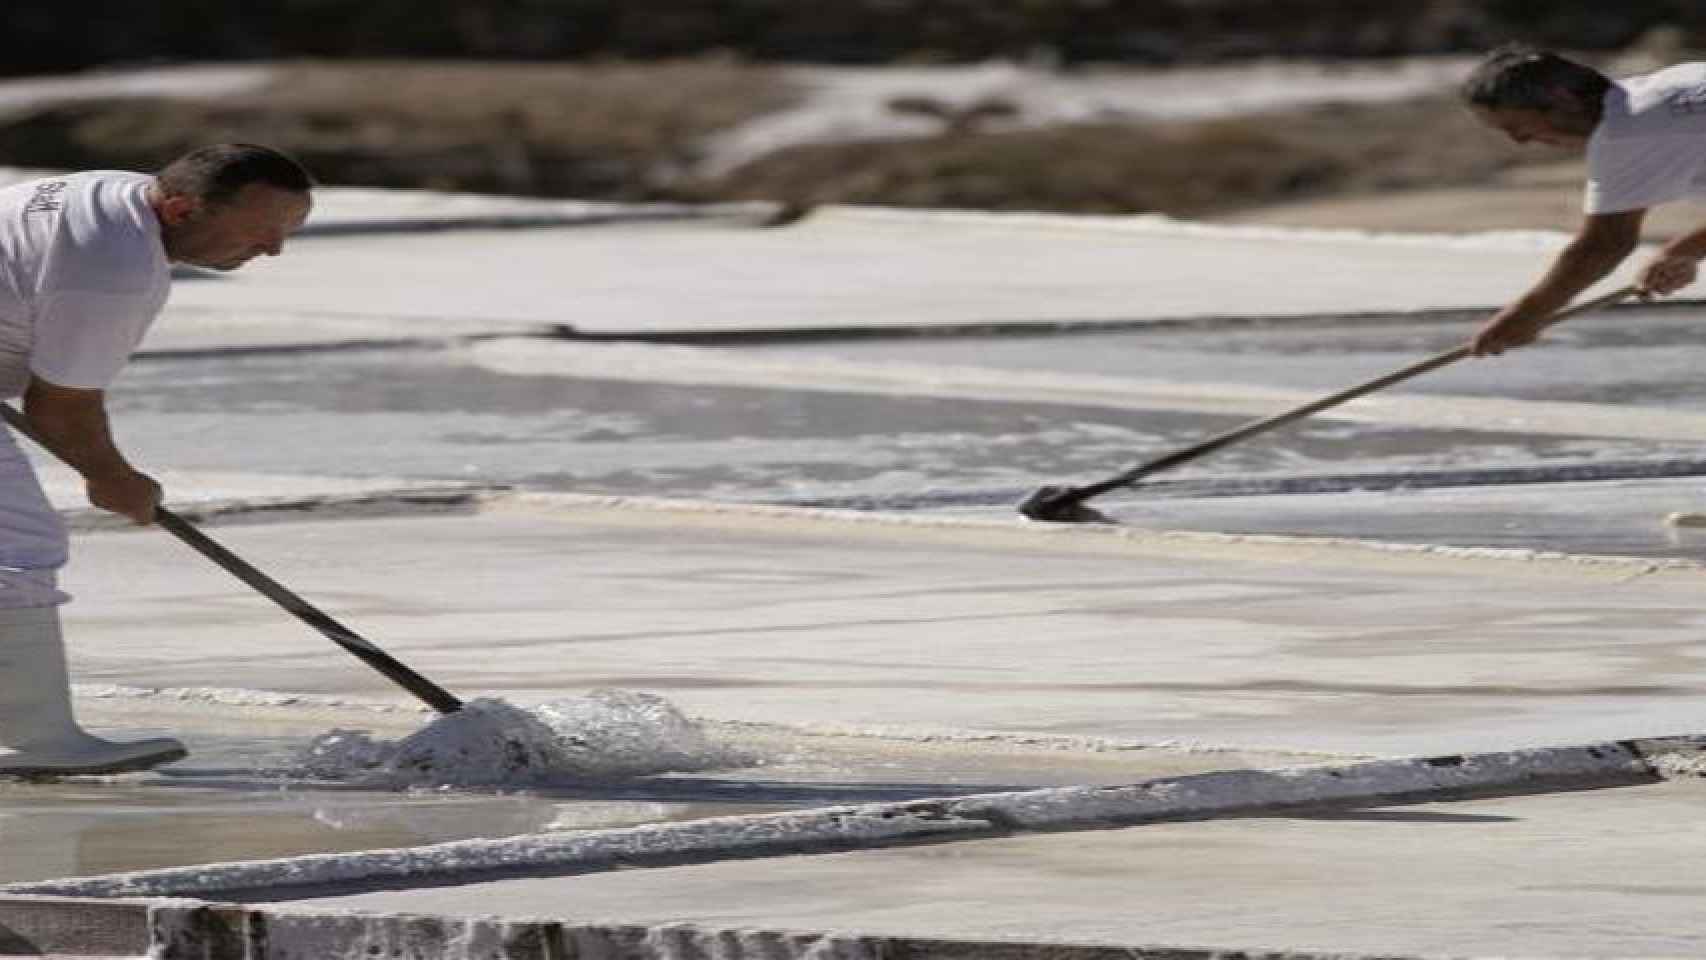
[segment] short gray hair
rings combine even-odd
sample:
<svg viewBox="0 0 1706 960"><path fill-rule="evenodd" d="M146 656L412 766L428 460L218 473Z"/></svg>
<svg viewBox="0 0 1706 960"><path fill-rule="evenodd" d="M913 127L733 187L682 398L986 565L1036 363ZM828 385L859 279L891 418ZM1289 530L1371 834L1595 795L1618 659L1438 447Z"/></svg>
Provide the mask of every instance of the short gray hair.
<svg viewBox="0 0 1706 960"><path fill-rule="evenodd" d="M1491 51L1464 81L1460 89L1461 96L1470 105L1490 109L1520 109L1543 110L1556 106L1555 90L1568 90L1585 104L1597 104L1611 85L1610 79L1596 69L1546 50L1523 44L1508 44Z"/></svg>
<svg viewBox="0 0 1706 960"><path fill-rule="evenodd" d="M174 160L156 175L161 188L168 194L189 196L215 205L228 202L247 185L257 183L292 192L308 193L314 185L311 175L294 159L269 147L243 143L218 143L198 148Z"/></svg>

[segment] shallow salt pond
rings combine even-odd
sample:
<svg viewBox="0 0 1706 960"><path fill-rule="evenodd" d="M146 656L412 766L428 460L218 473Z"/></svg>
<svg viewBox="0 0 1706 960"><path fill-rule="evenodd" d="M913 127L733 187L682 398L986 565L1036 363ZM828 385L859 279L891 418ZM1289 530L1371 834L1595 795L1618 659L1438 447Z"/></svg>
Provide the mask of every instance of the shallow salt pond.
<svg viewBox="0 0 1706 960"><path fill-rule="evenodd" d="M771 383L745 363L756 356L789 366L793 378L813 379L813 356L942 366L944 378L958 365L1037 367L1165 377L1183 370L1230 382L1252 364L1283 385L1300 363L1332 372L1311 375L1341 386L1363 363L1373 370L1389 357L1237 357L1235 335L1213 356L1195 356L1201 340L1152 333L1119 338L931 340L760 350L603 349L541 341L509 341L476 349L359 350L321 354L149 359L131 365L110 400L135 460L185 473L230 473L514 484L536 489L739 500L914 496L927 491L1003 490L1017 497L1041 482L1100 475L1247 422L1250 417L1167 410L1121 410L1083 405L833 391ZM1504 464L1691 455L1687 444L1387 425L1318 419L1304 422L1169 473L1170 478L1436 469ZM597 375L619 354L643 376L716 376L742 384L648 382ZM523 359L548 373L497 369Z"/></svg>

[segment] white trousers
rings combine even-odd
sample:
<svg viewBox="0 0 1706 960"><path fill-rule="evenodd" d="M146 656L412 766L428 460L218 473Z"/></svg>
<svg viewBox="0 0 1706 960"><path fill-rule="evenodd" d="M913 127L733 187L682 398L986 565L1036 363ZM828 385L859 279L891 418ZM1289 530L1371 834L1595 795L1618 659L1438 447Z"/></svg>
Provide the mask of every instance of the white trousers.
<svg viewBox="0 0 1706 960"><path fill-rule="evenodd" d="M57 605L71 599L57 588L57 572L67 562L68 540L65 524L49 503L30 463L19 447L15 433L0 426L0 610Z"/></svg>

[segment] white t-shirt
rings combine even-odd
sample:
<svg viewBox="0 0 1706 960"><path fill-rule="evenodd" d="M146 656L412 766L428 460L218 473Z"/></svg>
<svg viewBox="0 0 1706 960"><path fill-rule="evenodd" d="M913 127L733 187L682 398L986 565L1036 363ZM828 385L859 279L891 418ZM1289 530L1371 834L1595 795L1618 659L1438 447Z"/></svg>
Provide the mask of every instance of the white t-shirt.
<svg viewBox="0 0 1706 960"><path fill-rule="evenodd" d="M170 289L171 269L163 248L158 220L145 196L152 177L139 173L95 171L43 179L0 189L0 397L20 396L32 375L64 387L103 390L113 381L164 305Z"/></svg>
<svg viewBox="0 0 1706 960"><path fill-rule="evenodd" d="M1643 209L1692 194L1706 194L1706 63L1686 63L1615 82L1604 98L1602 119L1587 143L1588 177L1583 208L1587 214L1615 213Z"/></svg>

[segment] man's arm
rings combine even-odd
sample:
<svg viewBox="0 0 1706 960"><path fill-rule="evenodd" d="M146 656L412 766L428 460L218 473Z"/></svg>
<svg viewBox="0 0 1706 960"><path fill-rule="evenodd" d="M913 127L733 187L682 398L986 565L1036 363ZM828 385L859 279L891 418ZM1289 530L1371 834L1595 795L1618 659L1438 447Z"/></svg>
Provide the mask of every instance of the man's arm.
<svg viewBox="0 0 1706 960"><path fill-rule="evenodd" d="M1638 277L1638 286L1644 295L1667 295L1693 283L1697 276L1699 260L1706 257L1706 224L1692 232L1666 243L1642 269Z"/></svg>
<svg viewBox="0 0 1706 960"><path fill-rule="evenodd" d="M1576 236L1559 254L1545 275L1529 292L1497 313L1479 330L1469 344L1474 355L1497 354L1508 348L1527 344L1536 338L1551 315L1568 305L1579 294L1612 272L1638 245L1645 210L1586 216Z"/></svg>
<svg viewBox="0 0 1706 960"><path fill-rule="evenodd" d="M24 413L39 442L83 476L90 503L143 524L152 522L161 498L161 486L150 477L134 469L113 443L104 401L105 391L62 387L34 377L24 394Z"/></svg>

